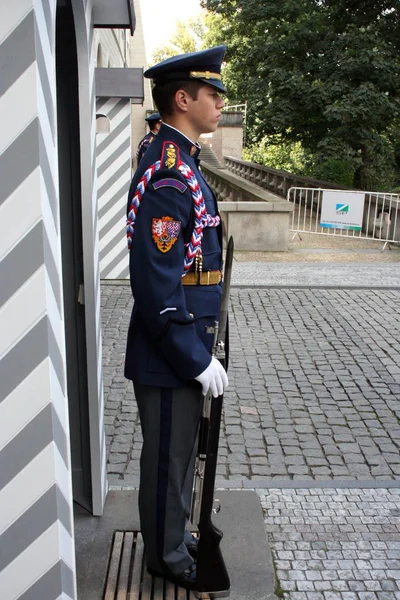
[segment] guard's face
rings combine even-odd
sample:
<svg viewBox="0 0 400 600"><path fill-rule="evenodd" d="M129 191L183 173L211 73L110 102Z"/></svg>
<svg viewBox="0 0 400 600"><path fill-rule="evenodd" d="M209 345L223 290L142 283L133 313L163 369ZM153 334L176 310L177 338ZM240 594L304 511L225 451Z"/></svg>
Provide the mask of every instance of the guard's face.
<svg viewBox="0 0 400 600"><path fill-rule="evenodd" d="M221 111L224 106L224 102L217 89L210 85L206 84L200 88L196 100L190 99L188 106L188 116L191 122L192 126L199 135L203 133L209 133L213 132L217 129L219 121L221 117Z"/></svg>

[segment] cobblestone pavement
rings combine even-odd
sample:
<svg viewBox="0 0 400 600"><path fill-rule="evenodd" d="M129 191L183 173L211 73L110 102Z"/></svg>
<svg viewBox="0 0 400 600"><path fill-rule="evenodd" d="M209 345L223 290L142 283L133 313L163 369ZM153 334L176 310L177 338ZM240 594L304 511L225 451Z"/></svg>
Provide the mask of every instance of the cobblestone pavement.
<svg viewBox="0 0 400 600"><path fill-rule="evenodd" d="M255 487L266 478L302 481L339 479L343 481L398 480L400 476L400 402L400 315L398 311L400 290L252 289L233 289L231 295L230 387L225 395L218 470L218 485ZM132 486L137 481L141 434L131 385L123 377L123 357L131 304L129 286L103 286L104 361L106 406L105 411L106 429L109 452L109 471L112 483L123 481Z"/></svg>
<svg viewBox="0 0 400 600"><path fill-rule="evenodd" d="M400 598L400 489L299 489L293 490L271 489L258 491L264 511L267 535L273 555L279 591L286 600L394 600Z"/></svg>
<svg viewBox="0 0 400 600"><path fill-rule="evenodd" d="M324 262L326 256L313 251L312 256L313 260L319 258L322 262L308 262L304 264L297 262L278 262L274 263L253 261L242 263L238 260L234 260L232 278L236 284L245 287L255 287L272 286L281 288L294 286L303 287L327 287L331 288L356 287L400 287L400 252L390 254L398 261L394 263L378 263L370 264L354 262ZM356 255L359 259L362 255L359 251ZM330 259L335 260L339 256L335 256ZM305 256L310 260L310 254Z"/></svg>
<svg viewBox="0 0 400 600"><path fill-rule="evenodd" d="M285 600L400 600L400 423L400 316L399 311L400 289L273 289L255 288L232 289L230 368L230 387L226 394L218 469L217 486L226 489L256 489L265 512L266 531L273 554L281 593ZM123 377L123 359L131 306L130 287L125 285L102 285L103 348L106 432L107 436L109 482L111 487L137 487L141 434L131 385ZM385 287L385 278L379 279L376 269L372 277ZM369 274L363 275L367 286Z"/></svg>

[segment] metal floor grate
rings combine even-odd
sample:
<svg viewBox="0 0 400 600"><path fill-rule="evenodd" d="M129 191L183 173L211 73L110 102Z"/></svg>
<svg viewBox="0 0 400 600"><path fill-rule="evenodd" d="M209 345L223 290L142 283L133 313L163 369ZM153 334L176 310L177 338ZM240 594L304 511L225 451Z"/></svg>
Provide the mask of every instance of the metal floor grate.
<svg viewBox="0 0 400 600"><path fill-rule="evenodd" d="M114 535L112 551L107 576L104 600L196 600L195 594L161 578L155 578L148 574L145 566L144 547L141 532L125 531L117 531Z"/></svg>

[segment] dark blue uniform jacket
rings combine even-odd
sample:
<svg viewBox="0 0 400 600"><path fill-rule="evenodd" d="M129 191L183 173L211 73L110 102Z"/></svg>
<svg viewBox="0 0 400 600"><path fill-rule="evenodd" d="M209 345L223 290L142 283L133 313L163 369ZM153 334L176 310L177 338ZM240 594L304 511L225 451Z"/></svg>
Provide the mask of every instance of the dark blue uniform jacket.
<svg viewBox="0 0 400 600"><path fill-rule="evenodd" d="M134 304L128 335L125 366L125 376L137 383L165 387L184 387L209 366L213 336L204 329L219 319L222 291L222 284L210 285L182 285L182 276L185 253L185 243L189 241L193 230L193 200L191 191L186 180L177 168L178 157L193 170L202 190L207 211L212 217L218 214L216 199L198 168L199 164L198 155L200 150L187 138L175 129L163 123L158 134L148 148L133 178L128 197L128 208L142 174L158 160L162 160L161 167L153 176L146 188L137 215L130 253L130 278ZM202 240L203 272L222 269L222 227L205 227ZM166 218L174 223L175 230L180 232L169 251L161 251L154 230L154 223ZM171 153L166 154L166 148L173 148Z"/></svg>
<svg viewBox="0 0 400 600"><path fill-rule="evenodd" d="M145 135L139 143L138 146L136 154L137 164L139 164L144 154L156 136L151 130L150 132Z"/></svg>

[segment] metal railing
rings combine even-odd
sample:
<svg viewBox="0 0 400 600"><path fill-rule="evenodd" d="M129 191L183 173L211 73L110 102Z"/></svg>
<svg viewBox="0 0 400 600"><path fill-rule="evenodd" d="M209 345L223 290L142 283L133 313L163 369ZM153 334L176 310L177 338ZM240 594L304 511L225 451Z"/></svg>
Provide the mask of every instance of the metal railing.
<svg viewBox="0 0 400 600"><path fill-rule="evenodd" d="M346 205L346 192L356 199L360 197L359 203L360 207L358 227L351 225L338 224L335 220L328 224L321 220L324 196L324 192L333 193L332 189L293 187L287 191L287 201L293 204L293 211L290 221L290 229L294 234L293 238L301 233L307 233L364 239L378 240L384 243L382 250L390 243L400 243L400 194L369 192L350 190L343 190L343 203L337 205L330 211L340 213ZM340 198L340 192L336 191L337 198Z"/></svg>

